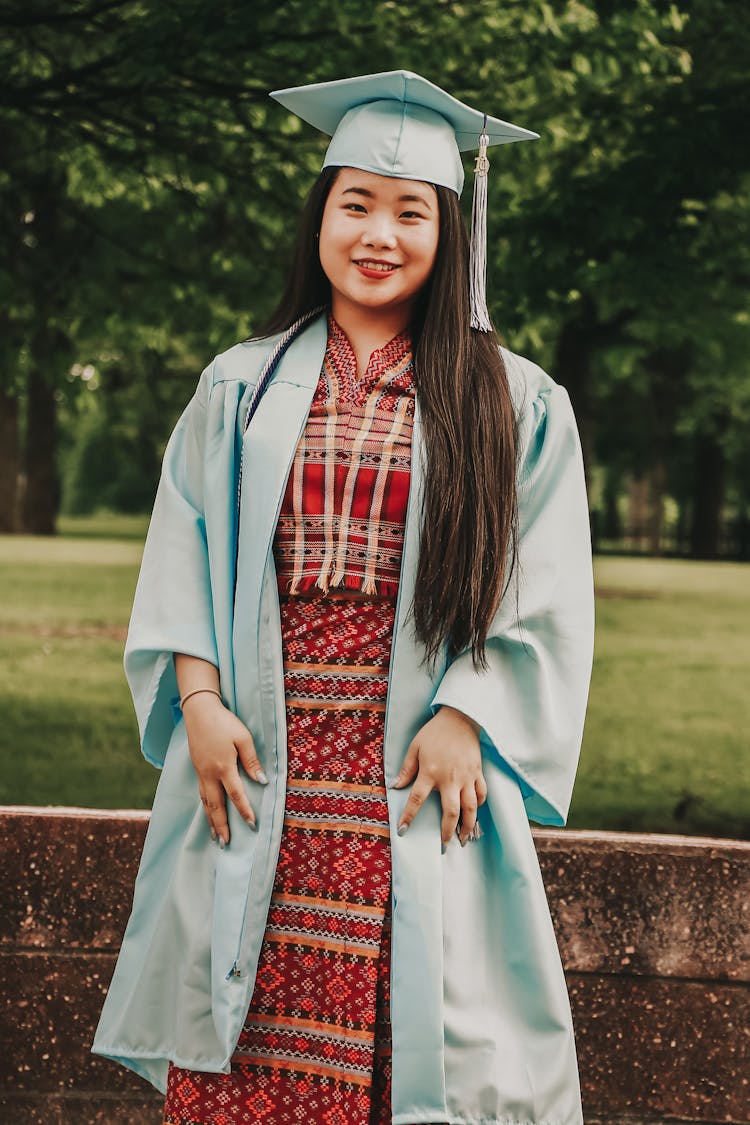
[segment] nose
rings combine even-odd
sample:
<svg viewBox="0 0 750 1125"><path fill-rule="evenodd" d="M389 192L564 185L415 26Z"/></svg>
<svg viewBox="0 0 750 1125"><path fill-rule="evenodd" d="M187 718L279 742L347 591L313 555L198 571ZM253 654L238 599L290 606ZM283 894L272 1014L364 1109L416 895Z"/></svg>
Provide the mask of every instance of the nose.
<svg viewBox="0 0 750 1125"><path fill-rule="evenodd" d="M369 220L365 229L362 233L362 240L364 245L370 247L380 247L386 249L394 249L397 243L396 235L392 218L385 213L375 211L368 216Z"/></svg>

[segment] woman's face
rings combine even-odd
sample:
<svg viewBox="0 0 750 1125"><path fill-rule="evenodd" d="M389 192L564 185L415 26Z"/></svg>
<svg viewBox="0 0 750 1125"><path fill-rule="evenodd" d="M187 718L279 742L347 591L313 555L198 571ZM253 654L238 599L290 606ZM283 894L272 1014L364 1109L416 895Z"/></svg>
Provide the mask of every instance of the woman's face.
<svg viewBox="0 0 750 1125"><path fill-rule="evenodd" d="M321 265L332 286L334 316L343 303L378 312L393 311L400 307L409 312L419 291L429 278L435 260L439 234L438 196L432 185L419 181L388 177L349 168L342 168L330 190L324 210L319 237L319 248Z"/></svg>

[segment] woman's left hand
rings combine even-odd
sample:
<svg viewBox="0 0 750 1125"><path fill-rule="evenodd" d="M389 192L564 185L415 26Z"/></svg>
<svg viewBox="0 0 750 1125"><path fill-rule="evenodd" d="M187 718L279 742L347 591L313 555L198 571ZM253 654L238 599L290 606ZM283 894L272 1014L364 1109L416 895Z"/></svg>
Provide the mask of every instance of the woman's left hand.
<svg viewBox="0 0 750 1125"><path fill-rule="evenodd" d="M459 838L462 846L476 825L477 807L486 801L487 787L482 771L482 763L477 724L461 712L449 706L442 706L433 718L422 727L412 741L393 787L399 788L416 778L398 826L399 835L403 835L428 796L435 788L439 791L442 807L441 839L445 848L456 830L460 816L461 828Z"/></svg>

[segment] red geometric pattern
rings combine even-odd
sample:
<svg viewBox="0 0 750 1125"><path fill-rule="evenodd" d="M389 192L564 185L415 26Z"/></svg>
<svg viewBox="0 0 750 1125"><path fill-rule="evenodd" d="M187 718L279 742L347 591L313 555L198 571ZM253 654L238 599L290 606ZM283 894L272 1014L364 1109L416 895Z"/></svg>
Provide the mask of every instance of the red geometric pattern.
<svg viewBox="0 0 750 1125"><path fill-rule="evenodd" d="M348 337L333 318L329 317L327 350L307 421L299 442L282 503L273 545L280 593L313 593L341 588L389 598L397 596L410 472L411 443L415 402L412 348L409 333L402 333L372 353L367 369L361 377L357 375L357 360Z"/></svg>
<svg viewBox="0 0 750 1125"><path fill-rule="evenodd" d="M289 773L282 843L254 992L229 1075L208 1075L170 1066L165 1111L165 1125L391 1125L389 984L390 970L390 844L383 767L383 718L395 609L392 601L337 596L309 599L294 597L282 600L281 619L287 698Z"/></svg>

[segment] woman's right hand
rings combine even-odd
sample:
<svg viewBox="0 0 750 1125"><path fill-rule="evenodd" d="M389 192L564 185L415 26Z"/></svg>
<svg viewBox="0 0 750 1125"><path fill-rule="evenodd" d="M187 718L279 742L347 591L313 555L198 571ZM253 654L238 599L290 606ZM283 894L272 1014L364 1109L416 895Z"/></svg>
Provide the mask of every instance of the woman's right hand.
<svg viewBox="0 0 750 1125"><path fill-rule="evenodd" d="M201 692L186 699L183 710L190 756L198 778L199 792L208 820L212 836L222 848L229 842L226 797L230 799L250 828L256 829L256 819L240 777L238 761L251 778L261 784L268 784L257 755L252 735L239 718L225 706L217 696L208 692Z"/></svg>

